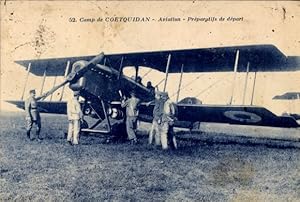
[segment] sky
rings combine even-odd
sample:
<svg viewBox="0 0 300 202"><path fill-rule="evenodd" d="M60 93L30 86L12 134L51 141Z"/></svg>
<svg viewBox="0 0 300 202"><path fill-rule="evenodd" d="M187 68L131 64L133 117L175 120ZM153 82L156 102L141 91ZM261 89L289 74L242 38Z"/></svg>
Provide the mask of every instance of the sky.
<svg viewBox="0 0 300 202"><path fill-rule="evenodd" d="M5 3L1 0L1 81L0 90L1 110L12 109L2 101L10 99L16 100L21 98L24 87L26 73L25 69L13 62L18 60L93 55L103 52L108 53L118 53L197 48L260 44L273 44L286 55L300 55L299 23L300 19L300 2L288 1L289 2L271 1L264 2L250 1L242 2L232 1L228 2L218 1L183 2L177 1L147 1L140 3L133 1L115 1L111 2L103 1L15 1L9 1ZM300 111L298 101L274 101L271 97L290 91L300 92L300 76L299 72L263 73L257 74L254 104L264 106L278 114L284 111ZM189 96L196 96L206 104L227 104L230 98L234 74L230 73L204 74L184 74L180 99ZM233 104L241 104L245 79L245 74L238 74L235 85ZM151 17L150 22L105 22L106 17ZM197 21L176 21L160 22L159 18L175 18L219 18L224 17L226 21ZM167 88L170 95L174 94L178 88L179 74L170 76ZM26 94L30 88L40 89L41 79L30 75L25 90ZM165 76L161 73L152 70L143 81L151 80L155 85ZM245 103L250 104L254 74L249 73L249 77ZM54 84L54 78L47 78L45 84L44 91L49 90ZM244 20L235 22L227 21L228 16ZM63 78L57 78L55 83L59 83ZM142 75L149 71L146 69L141 71ZM52 99L58 99L59 95L55 94ZM96 21L100 18L105 20L101 22ZM79 20L85 18L85 23ZM96 22L89 21L94 18ZM77 22L72 22L73 18ZM64 97L68 96L68 91Z"/></svg>

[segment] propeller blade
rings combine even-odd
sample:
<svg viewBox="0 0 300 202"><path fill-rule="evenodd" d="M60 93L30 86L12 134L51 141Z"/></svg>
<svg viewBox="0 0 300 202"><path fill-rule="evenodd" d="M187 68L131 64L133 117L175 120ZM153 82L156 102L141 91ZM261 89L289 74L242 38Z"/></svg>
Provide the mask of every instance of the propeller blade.
<svg viewBox="0 0 300 202"><path fill-rule="evenodd" d="M52 94L57 90L62 87L70 81L66 80L64 81L60 84L56 86L55 86L51 89L45 93L41 96L40 97L41 100L43 100L47 97Z"/></svg>
<svg viewBox="0 0 300 202"><path fill-rule="evenodd" d="M91 60L79 70L76 72L72 72L67 76L67 80L70 82L71 81L75 81L73 80L78 79L83 76L86 72L99 63L104 59L104 53L102 52Z"/></svg>
<svg viewBox="0 0 300 202"><path fill-rule="evenodd" d="M91 60L84 66L79 71L75 72L71 72L71 73L67 75L66 80L51 89L38 98L36 99L40 99L43 100L50 95L54 93L54 92L68 83L75 80L75 79L79 79L81 77L90 69L102 61L104 57L104 53L102 51L100 54L95 57Z"/></svg>

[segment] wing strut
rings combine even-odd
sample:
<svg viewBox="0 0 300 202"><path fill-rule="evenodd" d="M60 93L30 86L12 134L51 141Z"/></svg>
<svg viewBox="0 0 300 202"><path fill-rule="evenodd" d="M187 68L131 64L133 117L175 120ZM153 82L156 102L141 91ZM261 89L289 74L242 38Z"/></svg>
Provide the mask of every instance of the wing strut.
<svg viewBox="0 0 300 202"><path fill-rule="evenodd" d="M24 99L24 95L26 88L27 84L30 71L31 67L31 63L29 63L27 68L27 72L25 80L25 82L22 94L21 99L22 101Z"/></svg>
<svg viewBox="0 0 300 202"><path fill-rule="evenodd" d="M179 89L182 90L186 88L192 84L204 75L202 74L203 75L199 75L194 79L181 88ZM177 92L176 92L172 94L171 97L175 96Z"/></svg>
<svg viewBox="0 0 300 202"><path fill-rule="evenodd" d="M251 99L251 105L253 105L253 100L255 91L256 79L257 72L255 71L254 75L254 79L252 92Z"/></svg>
<svg viewBox="0 0 300 202"><path fill-rule="evenodd" d="M165 78L164 88L163 90L165 93L166 89L168 76L169 69L171 57L171 53L170 55L169 53L166 67Z"/></svg>
<svg viewBox="0 0 300 202"><path fill-rule="evenodd" d="M120 63L119 69L118 80L119 80L122 74L123 67L123 63L124 57L122 57Z"/></svg>
<svg viewBox="0 0 300 202"><path fill-rule="evenodd" d="M235 85L237 70L238 66L239 54L239 50L237 50L235 59L234 70L234 76L232 86L231 96L230 98L229 105L233 104L232 103L234 93Z"/></svg>
<svg viewBox="0 0 300 202"><path fill-rule="evenodd" d="M153 69L151 69L147 71L142 77L142 79L148 75Z"/></svg>
<svg viewBox="0 0 300 202"><path fill-rule="evenodd" d="M47 69L46 67L43 74L43 78L41 86L40 95L41 96L43 92L45 82L46 78Z"/></svg>
<svg viewBox="0 0 300 202"><path fill-rule="evenodd" d="M135 82L137 82L139 70L139 68L136 64L135 69Z"/></svg>
<svg viewBox="0 0 300 202"><path fill-rule="evenodd" d="M182 82L183 72L184 64L182 64L181 69L181 71L179 83L177 92L176 103L178 103L180 91L181 86Z"/></svg>
<svg viewBox="0 0 300 202"><path fill-rule="evenodd" d="M67 76L69 71L70 66L70 62L68 59L67 63L64 75L64 80ZM64 93L64 90L65 86L63 86L62 89L61 95L59 101L61 101L63 97Z"/></svg>
<svg viewBox="0 0 300 202"><path fill-rule="evenodd" d="M248 77L250 64L248 61L247 66L246 75L244 87L243 98L243 104L242 102L243 106L245 103L245 99L247 87Z"/></svg>
<svg viewBox="0 0 300 202"><path fill-rule="evenodd" d="M220 82L221 82L222 80L223 82L224 77L220 79L215 82L206 88L201 91L196 95L193 97L197 97L196 98L200 96L200 95L213 87ZM227 79L225 79L224 81L227 81Z"/></svg>
<svg viewBox="0 0 300 202"><path fill-rule="evenodd" d="M158 82L159 83L154 86L157 88L158 88L161 83L166 79L164 77L162 80Z"/></svg>

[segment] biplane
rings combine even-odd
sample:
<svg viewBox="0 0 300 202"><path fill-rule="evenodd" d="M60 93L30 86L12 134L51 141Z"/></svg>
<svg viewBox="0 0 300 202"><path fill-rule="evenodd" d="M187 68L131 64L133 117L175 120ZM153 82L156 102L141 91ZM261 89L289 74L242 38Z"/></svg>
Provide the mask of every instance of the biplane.
<svg viewBox="0 0 300 202"><path fill-rule="evenodd" d="M164 90L165 92L169 74L174 73L181 73L177 94L177 98L180 92L180 85L182 81L182 74L194 72L233 72L234 76L238 72L246 72L244 73L254 72L256 77L256 72L289 71L300 71L299 58L295 56L286 56L278 49L272 45L250 45L246 46L223 47L194 49L159 51L117 54L106 54L102 53L95 56L88 56L46 59L15 61L19 64L27 68L27 78L29 73L42 77L44 82L45 77L64 76L65 80L48 91L44 95L48 96L58 89L68 84L71 90L78 91L83 99L82 108L85 116L93 117L94 123L86 126L81 130L88 132L112 134L117 127L124 122L125 114L120 105L120 97L128 95L130 91L134 90L137 96L144 102L151 101L154 97L153 92L135 80L139 74L139 67L148 67L165 73L164 84ZM179 126L192 127L194 123L209 122L278 127L299 127L295 118L290 116L278 116L262 106L248 105L233 105L231 101L228 105L209 105L200 103L178 102L178 116L175 125ZM62 100L62 95L58 101L39 101L40 112L51 113L66 114L66 102ZM142 102L140 109L140 120L145 121L152 121L152 117L153 105L148 106ZM131 78L123 74L123 69L129 66L135 68L135 77ZM15 101L11 100L6 102L16 105L19 108L24 109L24 100ZM255 89L255 79L253 86ZM22 100L24 95L23 91Z"/></svg>

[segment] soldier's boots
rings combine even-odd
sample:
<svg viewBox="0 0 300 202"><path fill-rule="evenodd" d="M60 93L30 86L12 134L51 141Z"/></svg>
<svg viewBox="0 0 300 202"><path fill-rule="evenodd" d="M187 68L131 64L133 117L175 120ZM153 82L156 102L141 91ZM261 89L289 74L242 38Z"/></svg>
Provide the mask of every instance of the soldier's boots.
<svg viewBox="0 0 300 202"><path fill-rule="evenodd" d="M171 147L174 151L175 150L178 148L177 143L175 136L173 136L170 142Z"/></svg>
<svg viewBox="0 0 300 202"><path fill-rule="evenodd" d="M39 139L37 140L42 140L43 139L40 135L40 130L37 130L36 133L36 137Z"/></svg>
<svg viewBox="0 0 300 202"><path fill-rule="evenodd" d="M30 135L30 131L28 131L26 132L27 138L31 139Z"/></svg>
<svg viewBox="0 0 300 202"><path fill-rule="evenodd" d="M131 138L130 143L131 145L135 145L139 143L138 142L136 138L132 139Z"/></svg>
<svg viewBox="0 0 300 202"><path fill-rule="evenodd" d="M32 142L35 138L31 138L30 131L27 131L26 133L28 140L29 138ZM36 133L36 138L37 136L38 140L42 140L44 138L40 137L40 133L38 130Z"/></svg>

